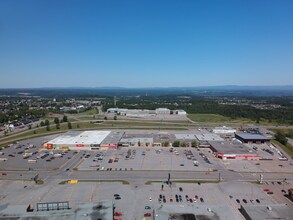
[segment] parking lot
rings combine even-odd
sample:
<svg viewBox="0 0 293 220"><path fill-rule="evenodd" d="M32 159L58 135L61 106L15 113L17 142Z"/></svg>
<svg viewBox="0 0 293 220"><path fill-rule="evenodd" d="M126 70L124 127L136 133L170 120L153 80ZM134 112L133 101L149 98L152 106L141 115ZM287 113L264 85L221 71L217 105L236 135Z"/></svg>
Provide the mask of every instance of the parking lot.
<svg viewBox="0 0 293 220"><path fill-rule="evenodd" d="M211 171L217 167L213 163L214 158L209 154L205 157L204 157L199 154L205 155L203 150L198 151L193 148L173 148L173 152L169 152L171 148L155 147L150 148L146 147L133 147L129 148L121 148L117 150L113 150L94 152L86 152L85 156L82 162L78 167L79 170L109 170L113 171L126 170L177 170L200 171ZM209 160L205 158L210 157Z"/></svg>
<svg viewBox="0 0 293 220"><path fill-rule="evenodd" d="M0 150L1 153L0 158L0 165L1 169L6 170L52 170L57 169L61 167L71 159L78 152L70 151L59 151L61 150L55 151L45 150L41 145L45 140L45 138L39 138L26 141L20 141L22 142L12 144Z"/></svg>
<svg viewBox="0 0 293 220"><path fill-rule="evenodd" d="M238 210L241 204L248 204L255 205L259 204L266 205L278 203L286 203L286 198L282 195L277 195L277 191L281 191L282 186L287 190L290 184L284 185L274 184L270 183L262 185L248 183L234 182L215 184L217 183L204 183L200 184L178 183L173 182L171 186L164 183L152 183L151 185L139 184L122 185L122 183L106 182L79 182L76 184L71 184L59 185L60 181L56 180L47 182L43 185L36 185L30 181L18 181L2 180L0 183L0 198L1 204L27 205L42 202L69 201L70 207L74 208L78 205L85 203L95 203L104 200L112 200L116 207L115 211L123 212L123 219L139 219L148 213L153 214L153 209L156 210L165 206L171 206L174 213L185 207L193 208L194 212L202 207L211 207L218 206L225 207L225 215L232 216L232 219L244 219ZM263 190L266 188L275 192L272 196ZM220 212L219 216L224 216Z"/></svg>

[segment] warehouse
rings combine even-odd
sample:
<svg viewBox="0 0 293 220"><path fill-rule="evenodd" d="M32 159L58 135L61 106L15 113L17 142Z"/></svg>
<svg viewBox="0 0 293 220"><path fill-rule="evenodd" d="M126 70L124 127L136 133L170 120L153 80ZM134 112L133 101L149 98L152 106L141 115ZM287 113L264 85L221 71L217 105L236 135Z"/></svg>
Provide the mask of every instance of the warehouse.
<svg viewBox="0 0 293 220"><path fill-rule="evenodd" d="M269 143L270 141L270 139L262 135L258 134L240 133L242 134L235 134L235 138L236 138L242 142L243 143Z"/></svg>
<svg viewBox="0 0 293 220"><path fill-rule="evenodd" d="M84 132L78 131L72 131L61 135L48 142L47 142L43 145L48 149L55 149L64 150L68 149L73 150L98 150L100 147L100 145L105 138L112 132L110 131L82 131Z"/></svg>
<svg viewBox="0 0 293 220"><path fill-rule="evenodd" d="M161 114L166 115L170 115L171 112L170 109L166 108L157 108L156 107L155 112L157 115L163 115Z"/></svg>
<svg viewBox="0 0 293 220"><path fill-rule="evenodd" d="M225 160L229 159L252 160L257 160L260 158L258 154L252 151L242 144L238 142L234 142L224 141L220 142L216 141L210 141L210 148L216 156L218 158Z"/></svg>

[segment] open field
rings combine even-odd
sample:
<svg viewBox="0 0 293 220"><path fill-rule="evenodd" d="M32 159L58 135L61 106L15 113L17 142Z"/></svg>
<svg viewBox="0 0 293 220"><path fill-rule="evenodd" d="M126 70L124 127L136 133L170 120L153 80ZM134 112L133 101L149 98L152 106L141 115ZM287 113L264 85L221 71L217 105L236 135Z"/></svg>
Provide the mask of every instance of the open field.
<svg viewBox="0 0 293 220"><path fill-rule="evenodd" d="M237 122L241 123L242 122L251 122L251 120L247 119L231 119L231 118L216 114L187 114L188 118L189 118L195 122L209 122L213 123L224 122Z"/></svg>
<svg viewBox="0 0 293 220"><path fill-rule="evenodd" d="M103 123L96 124L88 122L77 121L72 123L72 130L101 129L118 129L122 128L131 129L136 129L140 128L150 130L148 129L163 130L189 130L182 124L170 123L166 124L162 123L155 123L127 121L123 122L124 121L106 121ZM57 129L55 124L50 125L50 131L46 131L46 127L41 127L30 130L25 131L18 135L8 136L3 137L0 142L5 143L6 146L9 141L23 140L27 138L39 137L41 136L61 133L69 131L67 123L60 123L60 129ZM1 143L0 146L4 146Z"/></svg>
<svg viewBox="0 0 293 220"><path fill-rule="evenodd" d="M275 140L272 140L272 142L280 147L290 156L292 157L290 158L293 158L293 154L292 147L288 142L287 146L286 146Z"/></svg>
<svg viewBox="0 0 293 220"><path fill-rule="evenodd" d="M237 124L250 123L255 123L257 122L247 118L232 118L224 116L217 114L188 114L187 117L193 121L195 122L202 123L233 123ZM258 124L263 125L279 125L279 123L275 122L270 122L267 120L260 120Z"/></svg>

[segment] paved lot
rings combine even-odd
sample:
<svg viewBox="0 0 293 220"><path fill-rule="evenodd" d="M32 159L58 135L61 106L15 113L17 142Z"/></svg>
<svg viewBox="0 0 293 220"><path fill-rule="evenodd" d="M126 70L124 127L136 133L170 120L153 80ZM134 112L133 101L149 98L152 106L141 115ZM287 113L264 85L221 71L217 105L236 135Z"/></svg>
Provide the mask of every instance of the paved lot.
<svg viewBox="0 0 293 220"><path fill-rule="evenodd" d="M278 199L274 197L276 193L273 195L269 195L263 191L264 187L276 192L278 187L283 187L283 186L278 184L260 185L248 183L233 182L217 184L212 184L204 183L200 185L187 183L173 183L171 187L165 184L159 183L154 183L150 185L138 184L122 185L124 184L110 182L106 183L100 182L80 182L76 184L71 184L59 185L60 180L48 181L43 185L36 185L32 182L26 181L14 181L4 180L0 182L0 204L12 204L17 205L30 204L34 205L39 202L69 201L72 208L84 203L94 203L103 200L113 200L117 211L123 212L123 219L140 219L147 212L152 213L152 210L160 208L161 206L172 205L174 212L184 207L191 207L195 210L203 206L212 207L218 205L228 207L227 212L235 219L244 219L238 210L241 204L245 204L244 198L248 204L256 205L259 204L274 204L278 202L285 203L287 202L286 198L281 195L276 195ZM114 198L114 194L119 194L121 199L117 200ZM293 183L284 185L287 190ZM181 200L176 201L176 196L181 196ZM144 206L149 206L151 210L146 210ZM159 200L161 194L163 200ZM261 203L256 202L257 198Z"/></svg>
<svg viewBox="0 0 293 220"><path fill-rule="evenodd" d="M55 136L50 136L46 137L37 138L26 141L22 141L18 143L13 144L1 150L2 154L0 158L6 158L6 161L0 160L0 166L2 170L30 170L28 169L37 170L52 170L57 169L64 166L70 159L74 157L77 152L72 151L64 152L59 150L55 151L46 150L42 147L42 143Z"/></svg>
<svg viewBox="0 0 293 220"><path fill-rule="evenodd" d="M121 148L118 150L112 150L96 152L88 152L85 154L90 155L88 158L84 158L82 162L78 167L79 170L95 170L98 168L104 170L110 169L115 170L132 170L176 170L199 171L210 171L218 167L212 162L213 158L210 159L211 163L207 163L199 154L201 152L205 150L198 151L193 148L178 148L174 149L174 152L170 152L170 148L159 148L151 147L153 148L141 147L132 147L130 148ZM97 160L97 154L103 154L103 160ZM188 158L185 153L189 150L193 156ZM194 166L193 160L198 161L198 166ZM127 159L128 152L131 153ZM211 155L208 156L212 157Z"/></svg>

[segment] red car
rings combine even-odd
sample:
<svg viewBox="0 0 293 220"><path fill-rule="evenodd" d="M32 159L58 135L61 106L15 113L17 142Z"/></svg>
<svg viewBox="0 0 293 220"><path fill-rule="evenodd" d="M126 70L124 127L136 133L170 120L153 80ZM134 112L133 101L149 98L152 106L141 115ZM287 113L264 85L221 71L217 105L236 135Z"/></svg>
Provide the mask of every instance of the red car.
<svg viewBox="0 0 293 220"><path fill-rule="evenodd" d="M151 213L146 213L145 212L144 217L151 217Z"/></svg>
<svg viewBox="0 0 293 220"><path fill-rule="evenodd" d="M8 174L6 173L2 173L2 176L6 176Z"/></svg>
<svg viewBox="0 0 293 220"><path fill-rule="evenodd" d="M114 214L114 216L122 216L122 212L120 212L116 211Z"/></svg>
<svg viewBox="0 0 293 220"><path fill-rule="evenodd" d="M271 191L270 190L266 188L262 191L267 192Z"/></svg>

